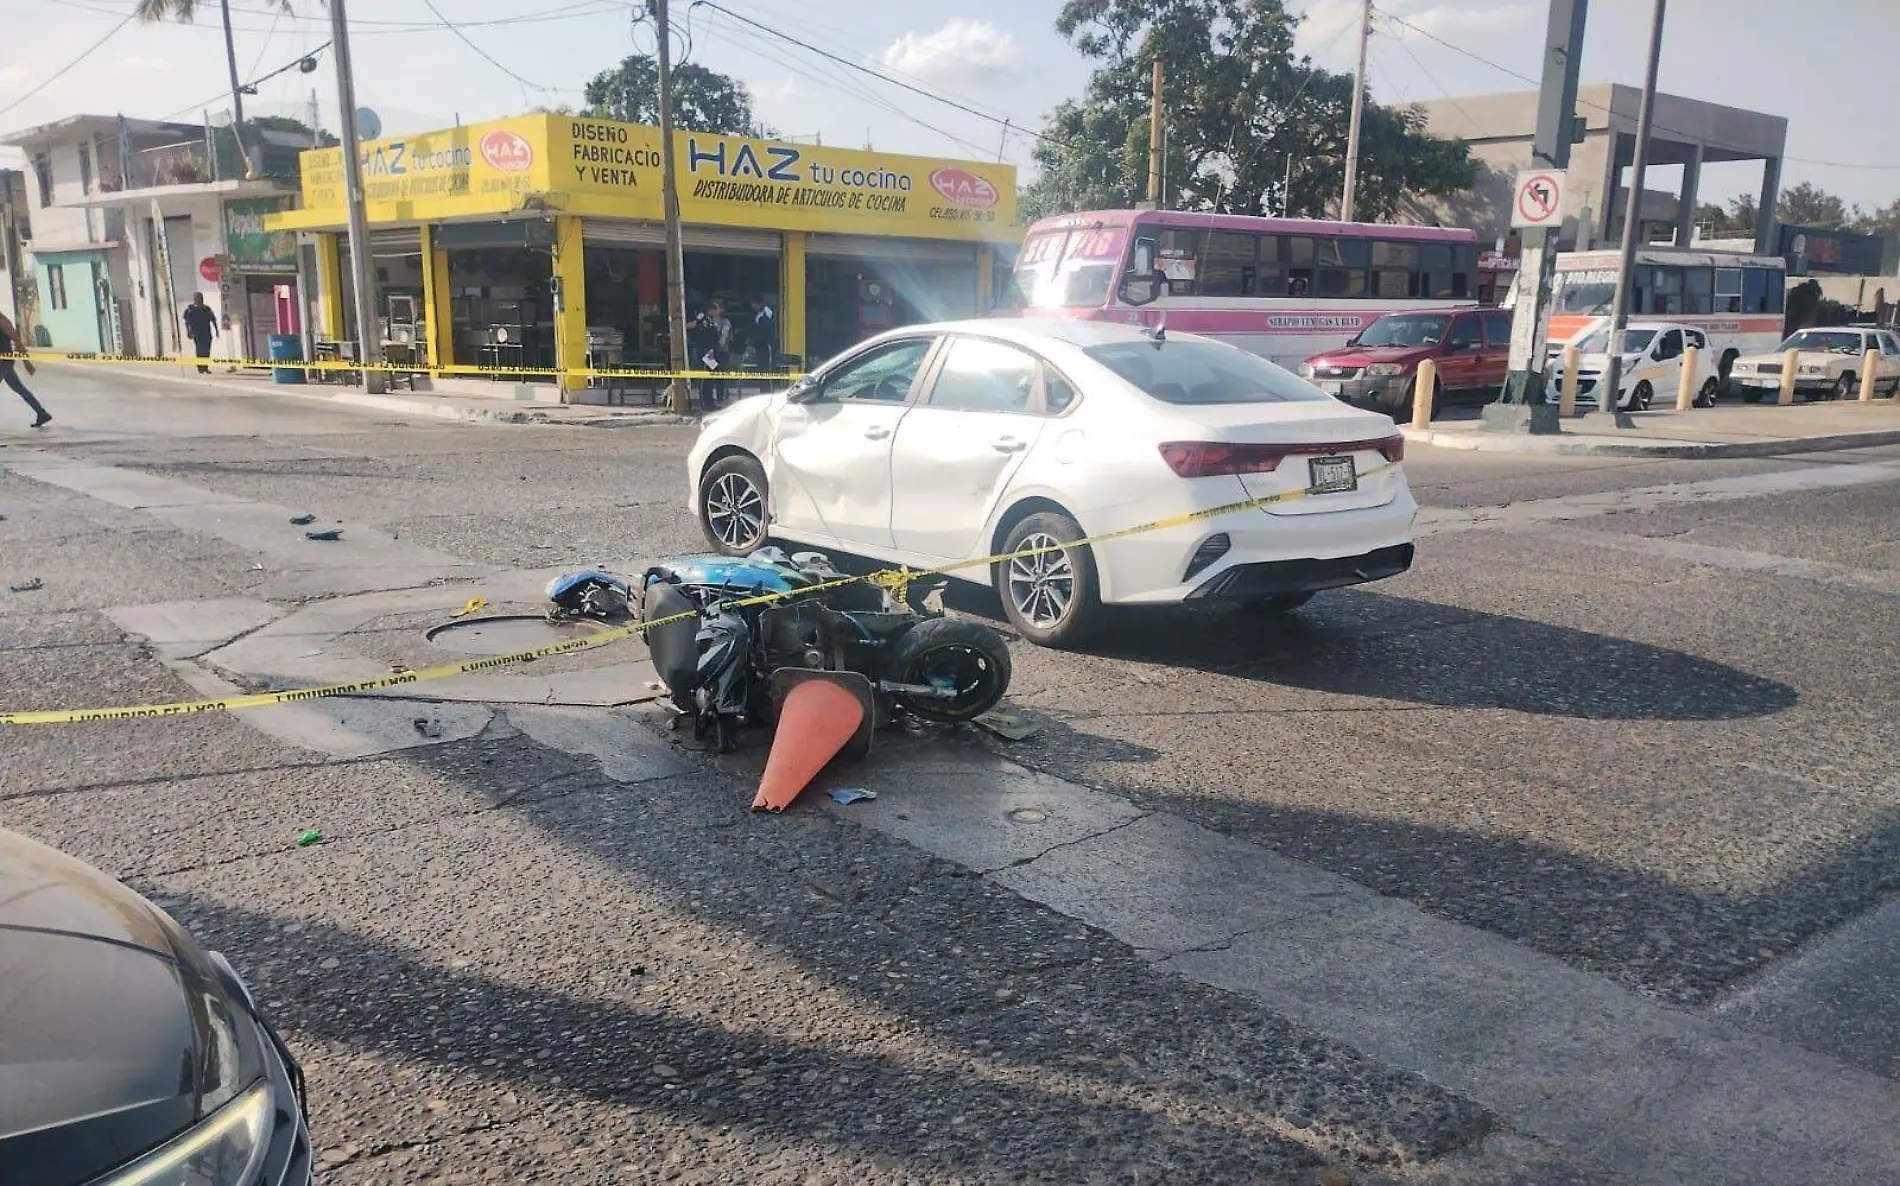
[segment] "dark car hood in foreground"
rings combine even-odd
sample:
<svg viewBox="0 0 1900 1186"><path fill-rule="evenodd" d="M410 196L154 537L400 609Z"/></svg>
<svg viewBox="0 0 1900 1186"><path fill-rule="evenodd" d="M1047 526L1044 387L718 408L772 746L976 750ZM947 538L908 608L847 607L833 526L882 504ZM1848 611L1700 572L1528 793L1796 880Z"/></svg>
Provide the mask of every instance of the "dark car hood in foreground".
<svg viewBox="0 0 1900 1186"><path fill-rule="evenodd" d="M218 974L202 951L153 905L93 868L16 834L0 829L0 1163L29 1181L83 1181L186 1129L198 1116L211 1038L205 1010L228 1007Z"/></svg>

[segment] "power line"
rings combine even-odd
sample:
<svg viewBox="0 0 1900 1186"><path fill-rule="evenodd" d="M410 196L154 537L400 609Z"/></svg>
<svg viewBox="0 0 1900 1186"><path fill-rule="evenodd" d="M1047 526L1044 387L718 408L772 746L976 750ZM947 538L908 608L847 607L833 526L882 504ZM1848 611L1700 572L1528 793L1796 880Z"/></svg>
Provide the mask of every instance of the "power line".
<svg viewBox="0 0 1900 1186"><path fill-rule="evenodd" d="M1407 46L1402 38L1392 38L1393 43L1397 45L1450 104L1482 135L1488 135L1483 126L1470 113L1429 70L1418 56Z"/></svg>
<svg viewBox="0 0 1900 1186"><path fill-rule="evenodd" d="M0 108L0 115L6 114L19 106L73 69L133 20L134 14L128 14L103 36L89 46L76 57L37 85L31 88L5 106Z"/></svg>
<svg viewBox="0 0 1900 1186"><path fill-rule="evenodd" d="M1375 9L1383 16L1397 24L1461 55L1534 87L1541 86L1541 80L1526 75L1450 42L1383 9ZM1890 165L1829 161L1785 155L1783 161L1822 167L1876 171L1900 171L1900 164ZM1611 108L1578 97L1577 104L1607 114L1613 114ZM1655 122L1655 129L1676 136L1691 137L1688 133Z"/></svg>
<svg viewBox="0 0 1900 1186"><path fill-rule="evenodd" d="M313 59L330 47L331 42L327 39L306 53L302 53L285 64L263 75L255 77L241 84L242 87L254 87L262 83L300 67L305 60ZM188 104L160 118L161 121L168 120L197 108L202 108L224 96L228 93L222 90L204 100Z"/></svg>
<svg viewBox="0 0 1900 1186"><path fill-rule="evenodd" d="M1001 125L1007 121L1003 118L991 115L969 105L908 83L794 37L787 33L735 12L712 0L697 0L709 7L765 33L853 70L976 117ZM1063 148L1075 148L1080 146L1030 129L1011 124L1012 129Z"/></svg>
<svg viewBox="0 0 1900 1186"><path fill-rule="evenodd" d="M440 23L478 55L522 86L546 93L580 93L571 88L562 88L543 86L523 77L481 48L456 25L441 14L433 0L423 0L424 4Z"/></svg>

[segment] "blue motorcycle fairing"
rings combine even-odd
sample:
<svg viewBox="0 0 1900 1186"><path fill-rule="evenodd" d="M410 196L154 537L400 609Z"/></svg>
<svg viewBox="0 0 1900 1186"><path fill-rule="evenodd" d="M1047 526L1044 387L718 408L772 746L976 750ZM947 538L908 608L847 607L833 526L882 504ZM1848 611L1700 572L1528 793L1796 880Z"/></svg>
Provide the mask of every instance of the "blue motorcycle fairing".
<svg viewBox="0 0 1900 1186"><path fill-rule="evenodd" d="M558 603L572 591L590 582L598 582L614 589L623 594L630 594L631 590L626 578L598 569L586 569L561 575L551 579L546 589L546 595L549 600Z"/></svg>

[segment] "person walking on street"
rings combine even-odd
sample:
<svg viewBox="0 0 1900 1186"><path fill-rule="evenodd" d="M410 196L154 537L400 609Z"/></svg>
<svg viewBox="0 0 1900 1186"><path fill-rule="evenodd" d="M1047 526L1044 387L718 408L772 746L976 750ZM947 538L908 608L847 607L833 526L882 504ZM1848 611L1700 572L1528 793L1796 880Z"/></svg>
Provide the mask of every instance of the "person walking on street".
<svg viewBox="0 0 1900 1186"><path fill-rule="evenodd" d="M218 333L216 314L205 304L203 292L194 292L191 304L185 308L182 315L186 333L194 345L196 357L200 360L197 370L202 374L210 373L205 361L209 357L212 339Z"/></svg>
<svg viewBox="0 0 1900 1186"><path fill-rule="evenodd" d="M8 387L21 397L36 416L31 426L39 429L53 419L16 373L16 360L10 357L0 357L0 383ZM25 353L25 344L17 328L5 314L0 314L0 356ZM17 361L29 376L36 372L31 360L21 359Z"/></svg>
<svg viewBox="0 0 1900 1186"><path fill-rule="evenodd" d="M746 345L752 364L760 370L769 371L775 369L777 350L777 330L775 314L762 294L755 293L751 298L751 321L746 333Z"/></svg>

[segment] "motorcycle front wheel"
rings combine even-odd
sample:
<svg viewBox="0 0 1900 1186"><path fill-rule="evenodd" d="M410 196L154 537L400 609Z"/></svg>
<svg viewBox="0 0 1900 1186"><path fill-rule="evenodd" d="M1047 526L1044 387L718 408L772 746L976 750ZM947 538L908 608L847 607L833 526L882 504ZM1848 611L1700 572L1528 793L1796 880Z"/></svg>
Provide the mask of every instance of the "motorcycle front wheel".
<svg viewBox="0 0 1900 1186"><path fill-rule="evenodd" d="M1010 657L1004 639L988 626L968 619L944 617L924 620L903 635L894 651L893 662L899 681L954 691L950 697L898 696L898 704L917 717L940 722L960 722L974 719L993 708L1006 692L1012 673Z"/></svg>

